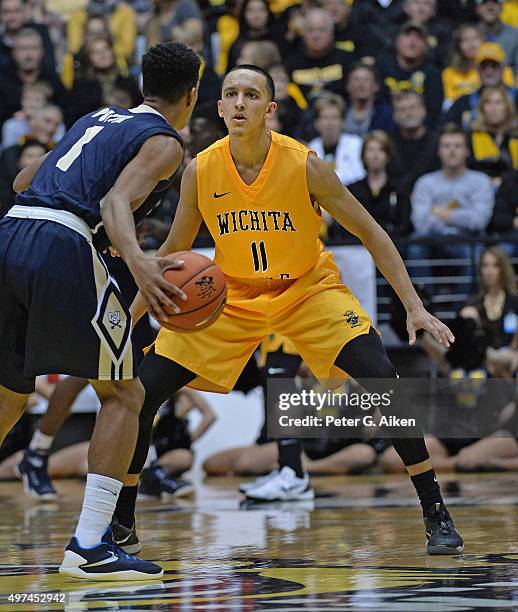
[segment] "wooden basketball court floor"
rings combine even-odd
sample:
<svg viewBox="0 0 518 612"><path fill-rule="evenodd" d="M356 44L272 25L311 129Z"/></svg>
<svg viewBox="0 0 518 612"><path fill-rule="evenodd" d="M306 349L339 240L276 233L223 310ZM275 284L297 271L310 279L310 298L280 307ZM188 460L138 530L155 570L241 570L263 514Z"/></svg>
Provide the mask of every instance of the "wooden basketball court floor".
<svg viewBox="0 0 518 612"><path fill-rule="evenodd" d="M424 529L411 485L405 477L324 477L312 480L318 495L314 502L242 506L236 488L238 479L213 479L197 484L196 497L172 502L139 502L139 533L145 545L144 557L160 561L166 571L162 581L143 583L97 583L64 578L57 573L63 550L76 522L83 494L83 481L58 481L59 501L42 503L23 495L20 483L0 483L0 611L79 610L264 611L339 611L343 610L410 611L518 610L518 474L442 476L442 488L465 541L465 553L450 557L429 557L424 552ZM35 603L42 595L53 603ZM19 603L9 602L9 595L17 596Z"/></svg>

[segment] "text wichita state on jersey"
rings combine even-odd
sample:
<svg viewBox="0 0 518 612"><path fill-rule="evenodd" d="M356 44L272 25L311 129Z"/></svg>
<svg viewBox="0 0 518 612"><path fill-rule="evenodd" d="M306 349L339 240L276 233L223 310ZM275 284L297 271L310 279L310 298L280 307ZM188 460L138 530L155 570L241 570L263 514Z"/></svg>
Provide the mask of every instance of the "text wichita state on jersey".
<svg viewBox="0 0 518 612"><path fill-rule="evenodd" d="M312 202L307 186L306 165L310 149L290 138L272 131L270 149L260 172L253 184L247 185L240 176L232 158L228 135L197 155L197 173L198 207L215 243L215 261L227 276L246 279L269 278L297 279L315 266L323 247L319 237L322 219L319 207Z"/></svg>

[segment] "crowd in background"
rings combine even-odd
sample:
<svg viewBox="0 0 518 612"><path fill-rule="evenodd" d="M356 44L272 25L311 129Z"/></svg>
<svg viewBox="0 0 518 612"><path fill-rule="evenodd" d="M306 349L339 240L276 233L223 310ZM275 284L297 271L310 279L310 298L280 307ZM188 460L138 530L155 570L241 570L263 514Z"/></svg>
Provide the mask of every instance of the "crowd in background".
<svg viewBox="0 0 518 612"><path fill-rule="evenodd" d="M518 256L518 0L127 0L0 0L0 218L15 201L11 183L19 170L50 149L81 115L111 104L132 109L140 103L140 59L149 47L159 42L181 41L197 51L202 59L199 99L189 126L181 132L186 144L185 163L226 133L216 107L223 77L230 68L243 63L259 65L274 78L278 110L267 127L303 141L334 168L339 178L395 240L408 262L448 257L465 262L472 260L466 239L490 238L502 247L483 252L478 270L465 263L457 271L462 279L478 273L481 290L463 306L453 324L459 342L447 353L423 335L420 343L442 372L454 379L477 379L478 375L511 378L518 368L518 304L516 281L509 256ZM153 250L167 235L178 201L180 171L159 207L138 228L141 245ZM329 218L322 228L322 239L340 244L353 238ZM449 449L451 457L462 451L465 468L474 457L494 457L493 448L477 447L472 451ZM425 266L407 267L413 279L434 276ZM510 465L498 464L500 469L517 469L517 444L508 450ZM387 461L389 471L401 467ZM407 332L401 318L401 338ZM447 450L437 445L439 456Z"/></svg>
<svg viewBox="0 0 518 612"><path fill-rule="evenodd" d="M236 64L253 63L267 70L275 81L278 110L269 127L303 141L334 167L339 178L394 238L440 238L432 247L418 244L407 254L415 259L432 255L463 255L463 245L439 240L443 236L478 237L488 232L509 239L508 251L515 255L511 244L518 226L514 187L518 168L518 139L516 73L518 64L518 2L514 0L201 0L88 0L0 0L0 214L13 204L12 181L18 170L53 146L77 118L104 105L135 106L141 101L139 61L146 49L157 42L181 41L195 49L203 59L199 99L191 124L184 135L190 157L226 133L215 109L223 76ZM176 187L167 194L165 205L155 216L159 223L170 224L178 196ZM348 237L344 230L331 223L322 236L340 242Z"/></svg>

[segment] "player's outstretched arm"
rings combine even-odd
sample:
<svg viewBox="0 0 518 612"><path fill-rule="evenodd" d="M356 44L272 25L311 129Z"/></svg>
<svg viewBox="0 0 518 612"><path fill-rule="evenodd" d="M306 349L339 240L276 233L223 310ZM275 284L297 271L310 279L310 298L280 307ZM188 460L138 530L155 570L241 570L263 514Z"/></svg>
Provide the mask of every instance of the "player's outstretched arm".
<svg viewBox="0 0 518 612"><path fill-rule="evenodd" d="M186 167L182 177L179 202L172 226L167 238L157 252L157 256L163 257L174 252L190 250L193 242L199 230L202 218L198 208L197 192L196 161L194 158ZM130 310L134 324L143 316L146 310L146 304L140 291L135 298Z"/></svg>
<svg viewBox="0 0 518 612"><path fill-rule="evenodd" d="M182 266L176 261L146 256L138 244L132 212L145 200L160 181L168 178L176 171L182 160L183 154L181 146L176 139L165 135L156 135L147 140L142 146L137 154L125 167L104 201L101 210L101 214L105 228L111 243L127 264L142 295L146 307L150 309L157 319L168 320L167 315L162 306L167 304L170 308L179 309L169 296L171 295L186 299L182 291L165 279L162 274L165 269Z"/></svg>
<svg viewBox="0 0 518 612"><path fill-rule="evenodd" d="M390 237L386 233L358 201L342 184L330 166L311 154L307 162L307 174L308 188L312 198L327 211L346 229L359 238L371 254L377 266L400 298L407 312L407 326L410 344L415 344L417 330L424 329L428 331L447 348L454 340L454 336L446 325L426 311L411 282L404 264Z"/></svg>

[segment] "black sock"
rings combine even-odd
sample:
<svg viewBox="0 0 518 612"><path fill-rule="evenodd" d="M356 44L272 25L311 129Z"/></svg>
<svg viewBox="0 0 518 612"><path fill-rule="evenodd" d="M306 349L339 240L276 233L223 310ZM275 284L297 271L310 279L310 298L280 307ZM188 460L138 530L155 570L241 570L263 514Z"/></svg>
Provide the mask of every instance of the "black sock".
<svg viewBox="0 0 518 612"><path fill-rule="evenodd" d="M120 524L127 528L131 528L135 521L135 508L138 489L138 485L134 486L123 486L120 492L116 507L114 514Z"/></svg>
<svg viewBox="0 0 518 612"><path fill-rule="evenodd" d="M302 445L300 439L287 438L289 439L282 439L278 441L279 465L279 470L286 466L291 467L299 478L303 478L303 471L301 459Z"/></svg>
<svg viewBox="0 0 518 612"><path fill-rule="evenodd" d="M444 504L436 477L435 470L431 469L423 473L411 476L411 480L415 487L423 510L423 516L427 514L432 506L436 503Z"/></svg>

